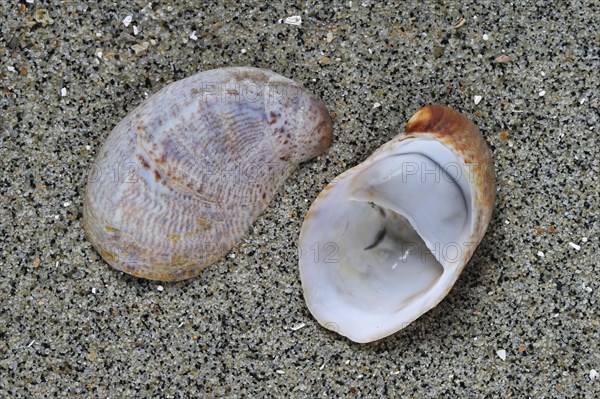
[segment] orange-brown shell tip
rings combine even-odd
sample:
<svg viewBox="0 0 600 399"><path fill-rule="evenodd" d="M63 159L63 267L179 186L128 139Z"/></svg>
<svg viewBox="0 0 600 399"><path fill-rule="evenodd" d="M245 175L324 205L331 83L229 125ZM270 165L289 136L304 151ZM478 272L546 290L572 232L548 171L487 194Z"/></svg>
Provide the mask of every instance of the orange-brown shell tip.
<svg viewBox="0 0 600 399"><path fill-rule="evenodd" d="M438 133L453 134L476 129L475 125L466 117L460 113L448 107L439 105L429 105L418 110L409 120L405 128L405 133Z"/></svg>

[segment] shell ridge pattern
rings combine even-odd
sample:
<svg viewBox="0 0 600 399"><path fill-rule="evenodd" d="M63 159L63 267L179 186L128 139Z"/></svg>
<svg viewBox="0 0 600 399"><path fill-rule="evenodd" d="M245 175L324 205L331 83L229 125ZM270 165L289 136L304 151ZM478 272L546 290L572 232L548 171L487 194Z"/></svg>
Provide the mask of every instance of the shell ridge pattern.
<svg viewBox="0 0 600 399"><path fill-rule="evenodd" d="M332 140L331 119L322 101L292 81L270 71L245 67L206 71L171 84L146 99L112 130L93 166L103 171L119 164L119 179L89 179L84 208L84 228L92 244L111 266L137 276L156 280L177 281L193 277L210 264L215 263L238 242L261 212L267 207L272 196L298 164L324 152ZM123 169L128 169L134 181L122 182Z"/></svg>

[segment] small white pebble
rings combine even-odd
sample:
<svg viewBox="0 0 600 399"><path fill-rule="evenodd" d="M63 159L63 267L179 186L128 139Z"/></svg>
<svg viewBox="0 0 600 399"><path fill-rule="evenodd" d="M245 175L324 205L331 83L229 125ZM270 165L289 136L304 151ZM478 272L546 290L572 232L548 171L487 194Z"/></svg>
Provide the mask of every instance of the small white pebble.
<svg viewBox="0 0 600 399"><path fill-rule="evenodd" d="M132 21L133 17L130 15L129 15L125 17L122 22L123 23L125 27L129 26L129 25Z"/></svg>
<svg viewBox="0 0 600 399"><path fill-rule="evenodd" d="M32 4L34 3L34 0L26 0L27 3Z"/></svg>
<svg viewBox="0 0 600 399"><path fill-rule="evenodd" d="M71 203L67 201L68 202L64 202L63 205L64 207L68 207L72 204Z"/></svg>
<svg viewBox="0 0 600 399"><path fill-rule="evenodd" d="M505 220L505 224L507 225L510 224L509 220Z"/></svg>
<svg viewBox="0 0 600 399"><path fill-rule="evenodd" d="M89 150L87 151L91 150L91 146L90 145L87 145L85 146L86 150Z"/></svg>
<svg viewBox="0 0 600 399"><path fill-rule="evenodd" d="M158 285L157 288L158 291L162 292L164 289L165 288L161 285Z"/></svg>
<svg viewBox="0 0 600 399"><path fill-rule="evenodd" d="M538 256L543 258L545 255L542 251L538 251L537 254Z"/></svg>
<svg viewBox="0 0 600 399"><path fill-rule="evenodd" d="M474 96L474 101L475 105L478 105L481 101L483 97L478 95Z"/></svg>
<svg viewBox="0 0 600 399"><path fill-rule="evenodd" d="M583 98L579 101L580 105L582 105L588 100L585 98Z"/></svg>
<svg viewBox="0 0 600 399"><path fill-rule="evenodd" d="M373 106L374 110L376 108L378 108L382 105L378 102L375 102Z"/></svg>
<svg viewBox="0 0 600 399"><path fill-rule="evenodd" d="M12 72L16 72L16 69L12 66L8 65L10 66L7 66L8 71Z"/></svg>
<svg viewBox="0 0 600 399"><path fill-rule="evenodd" d="M96 53L96 55L98 58L102 58L103 56L103 52L100 50L99 49Z"/></svg>
<svg viewBox="0 0 600 399"><path fill-rule="evenodd" d="M579 251L581 247L578 245L572 242L570 242L567 244L576 250Z"/></svg>
<svg viewBox="0 0 600 399"><path fill-rule="evenodd" d="M302 22L301 16L292 16L285 18L284 23L287 24L291 25L300 26Z"/></svg>
<svg viewBox="0 0 600 399"><path fill-rule="evenodd" d="M538 93L540 97L541 97L545 96L546 92L543 90L542 90Z"/></svg>
<svg viewBox="0 0 600 399"><path fill-rule="evenodd" d="M54 218L55 220L59 220L60 216L59 215L55 215Z"/></svg>
<svg viewBox="0 0 600 399"><path fill-rule="evenodd" d="M333 33L331 31L327 33L326 39L327 43L331 43L333 41L334 37Z"/></svg>
<svg viewBox="0 0 600 399"><path fill-rule="evenodd" d="M542 71L541 74L543 76L545 76L545 72Z"/></svg>
<svg viewBox="0 0 600 399"><path fill-rule="evenodd" d="M345 363L345 365L348 365L350 362L350 360L346 360Z"/></svg>
<svg viewBox="0 0 600 399"><path fill-rule="evenodd" d="M61 90L61 96L64 97L67 95L67 90L64 86Z"/></svg>
<svg viewBox="0 0 600 399"><path fill-rule="evenodd" d="M192 40L196 41L198 39L196 35L196 31L194 31L190 34L189 38Z"/></svg>
<svg viewBox="0 0 600 399"><path fill-rule="evenodd" d="M100 38L102 35L102 33L101 32L97 32L96 35L96 37Z"/></svg>
<svg viewBox="0 0 600 399"><path fill-rule="evenodd" d="M237 256L233 253L228 256L232 259L233 259Z"/></svg>
<svg viewBox="0 0 600 399"><path fill-rule="evenodd" d="M592 288L588 286L589 287L585 287L585 289L588 293L592 293L593 289Z"/></svg>
<svg viewBox="0 0 600 399"><path fill-rule="evenodd" d="M181 322L178 326L178 328L181 328L185 323L186 322Z"/></svg>
<svg viewBox="0 0 600 399"><path fill-rule="evenodd" d="M31 347L31 346L37 341L33 340L28 344L27 348ZM591 377L591 372L590 375Z"/></svg>
<svg viewBox="0 0 600 399"><path fill-rule="evenodd" d="M248 51L246 49L242 49L239 51L243 54L244 54Z"/></svg>
<svg viewBox="0 0 600 399"><path fill-rule="evenodd" d="M299 324L292 327L291 326L291 330L296 331L304 327L305 327L306 324L305 323L301 323Z"/></svg>
<svg viewBox="0 0 600 399"><path fill-rule="evenodd" d="M134 25L133 28L133 34L136 35L139 33L139 29L138 27Z"/></svg>
<svg viewBox="0 0 600 399"><path fill-rule="evenodd" d="M96 289L94 286L91 290L92 294L96 294Z"/></svg>
<svg viewBox="0 0 600 399"><path fill-rule="evenodd" d="M591 369L589 374L590 380L594 381L598 376L599 374L595 369Z"/></svg>
<svg viewBox="0 0 600 399"><path fill-rule="evenodd" d="M399 371L394 371L390 372L390 375L397 375L401 372Z"/></svg>
<svg viewBox="0 0 600 399"><path fill-rule="evenodd" d="M487 34L483 34L483 37L482 37L484 41L490 40L489 39L489 35Z"/></svg>
<svg viewBox="0 0 600 399"><path fill-rule="evenodd" d="M324 369L326 364L324 362L320 367L319 369L322 370Z"/></svg>
<svg viewBox="0 0 600 399"><path fill-rule="evenodd" d="M149 47L149 43L147 42L143 42L140 44L135 44L131 46L131 47L137 55L143 54L148 48Z"/></svg>
<svg viewBox="0 0 600 399"><path fill-rule="evenodd" d="M506 357L506 351L503 349L496 351L497 355L499 356L502 361L505 361Z"/></svg>
<svg viewBox="0 0 600 399"><path fill-rule="evenodd" d="M284 374L286 373L282 370L276 370L276 373L280 374Z"/></svg>
<svg viewBox="0 0 600 399"><path fill-rule="evenodd" d="M308 201L308 199L304 199L304 202L307 203Z"/></svg>
<svg viewBox="0 0 600 399"><path fill-rule="evenodd" d="M588 238L586 237L582 237L582 242L584 242L584 243L588 241Z"/></svg>

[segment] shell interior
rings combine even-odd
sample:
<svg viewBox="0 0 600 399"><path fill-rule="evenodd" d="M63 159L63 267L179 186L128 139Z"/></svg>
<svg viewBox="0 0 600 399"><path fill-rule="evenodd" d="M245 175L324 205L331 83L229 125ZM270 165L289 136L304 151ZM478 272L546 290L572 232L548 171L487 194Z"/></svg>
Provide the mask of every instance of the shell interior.
<svg viewBox="0 0 600 399"><path fill-rule="evenodd" d="M302 232L300 267L308 308L323 325L358 342L366 342L386 336L405 326L439 302L451 287L460 269L473 227L473 198L467 166L447 147L438 141L408 138L395 144L390 150L374 154L371 159L343 174L326 188L313 205ZM316 256L315 250L333 246L335 250L331 256Z"/></svg>

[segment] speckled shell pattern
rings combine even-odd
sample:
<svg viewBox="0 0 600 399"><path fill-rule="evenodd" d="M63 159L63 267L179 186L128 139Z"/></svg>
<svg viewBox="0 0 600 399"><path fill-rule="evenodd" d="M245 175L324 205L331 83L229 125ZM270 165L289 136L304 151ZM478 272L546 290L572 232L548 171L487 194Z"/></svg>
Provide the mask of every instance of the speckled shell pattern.
<svg viewBox="0 0 600 399"><path fill-rule="evenodd" d="M84 205L84 227L88 237L103 258L113 267L136 276L155 280L176 281L194 277L206 267L222 258L238 242L261 212L266 208L277 189L299 164L324 152L330 145L332 138L331 120L323 102L293 81L272 72L255 68L242 67L210 70L170 84L143 102L114 128L99 153L90 173Z"/></svg>

